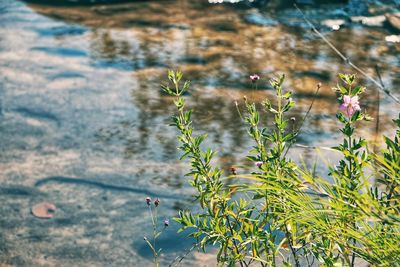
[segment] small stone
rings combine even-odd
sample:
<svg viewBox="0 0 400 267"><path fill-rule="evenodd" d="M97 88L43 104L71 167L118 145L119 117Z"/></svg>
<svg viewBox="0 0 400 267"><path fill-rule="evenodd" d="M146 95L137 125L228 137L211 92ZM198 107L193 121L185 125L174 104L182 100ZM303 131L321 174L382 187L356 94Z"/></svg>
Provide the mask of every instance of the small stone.
<svg viewBox="0 0 400 267"><path fill-rule="evenodd" d="M47 219L53 218L54 214L55 210L56 212L56 207L54 204L47 202L43 202L33 206L31 210L33 215L38 218Z"/></svg>

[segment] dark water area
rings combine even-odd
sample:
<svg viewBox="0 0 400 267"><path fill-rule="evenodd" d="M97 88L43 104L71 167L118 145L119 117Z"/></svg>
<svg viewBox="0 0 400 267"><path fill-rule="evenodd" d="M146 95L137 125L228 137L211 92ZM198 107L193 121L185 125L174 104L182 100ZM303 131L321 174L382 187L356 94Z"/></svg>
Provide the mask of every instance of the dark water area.
<svg viewBox="0 0 400 267"><path fill-rule="evenodd" d="M293 147L289 155L298 162L302 159L310 166L319 157L321 171L329 163L335 163L337 156L324 148L334 146L341 138L335 116L339 106L331 88L337 84L337 72L355 72L338 57L320 38L313 34L298 12L291 7L271 9L266 6L249 4L211 4L206 1L136 1L105 5L58 5L6 0L0 0L0 202L0 266L151 266L151 254L142 237L151 235L151 220L144 200L146 196L160 197L160 228L164 218L172 218L179 209L192 207L191 190L184 174L187 170L186 164L178 161L180 155L175 129L169 125L171 115L174 111L171 98L164 95L160 89L160 83L165 82L167 70L180 68L192 83L191 91L186 97L189 106L194 108L195 128L199 133L209 133L207 144L219 151L216 161L227 172L232 165L247 165L244 157L251 148L244 123L240 121L235 104L243 111L243 96L258 102L274 94L266 81L279 73L286 73L285 87L292 91L297 105L289 116L301 121L311 102L317 83L322 82L322 87L298 140L299 145L322 147L320 152L302 147ZM388 26L384 14L400 12L396 0L386 4L370 1L344 1L339 4L303 5L305 12L331 42L357 65L375 78L375 64L379 65L384 85L400 98L400 51L399 32ZM393 135L394 129L391 119L397 117L400 106L382 92L379 96L375 85L360 75L358 80L368 88L360 103L376 121L363 124L360 133L381 144L383 134ZM172 222L160 239L163 267L192 246L192 241L177 233L178 226ZM30 207L42 201L50 201L58 207L54 218L49 220L36 219L30 212ZM180 266L215 266L213 251L207 253L193 252L186 257ZM256 90L248 78L256 72L262 77ZM379 116L379 133L374 131ZM270 125L272 119L264 119L264 125Z"/></svg>

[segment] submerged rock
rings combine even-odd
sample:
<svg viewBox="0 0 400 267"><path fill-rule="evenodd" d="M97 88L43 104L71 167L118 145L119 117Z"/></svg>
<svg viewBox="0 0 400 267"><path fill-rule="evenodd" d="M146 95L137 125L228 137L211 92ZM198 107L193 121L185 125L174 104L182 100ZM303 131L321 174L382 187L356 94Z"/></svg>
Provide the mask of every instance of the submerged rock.
<svg viewBox="0 0 400 267"><path fill-rule="evenodd" d="M390 35L385 37L385 41L391 43L400 43L400 35Z"/></svg>
<svg viewBox="0 0 400 267"><path fill-rule="evenodd" d="M375 27L381 27L383 26L385 21L386 21L386 17L384 15L380 15L378 16L369 16L371 17L365 16L357 16L351 17L351 21L355 23L360 23L366 26Z"/></svg>
<svg viewBox="0 0 400 267"><path fill-rule="evenodd" d="M385 16L390 26L394 28L395 30L400 31L400 13L392 13L394 14L386 13Z"/></svg>

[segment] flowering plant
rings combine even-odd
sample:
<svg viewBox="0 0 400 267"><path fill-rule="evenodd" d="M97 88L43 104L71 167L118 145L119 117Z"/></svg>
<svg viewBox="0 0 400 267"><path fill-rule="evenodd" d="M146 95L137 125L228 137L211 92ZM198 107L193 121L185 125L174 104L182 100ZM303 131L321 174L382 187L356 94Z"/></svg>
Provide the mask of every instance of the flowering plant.
<svg viewBox="0 0 400 267"><path fill-rule="evenodd" d="M380 156L368 153L368 143L364 138L354 138L355 125L362 120L370 120L369 116L361 111L359 96L366 88L355 85L355 76L340 74L342 82L336 88L341 106L336 118L342 123L343 143L333 148L343 155L338 165L329 168L332 183L325 177L320 177L288 158L287 154L299 133L304 117L297 129L289 124L293 119L287 119L286 113L294 107L295 103L291 97L291 93L283 90L284 75L270 81L276 96L276 101L264 100L261 106L272 115L274 124L273 128L260 127L261 118L256 105L245 98L244 104L246 111L244 119L248 126L248 133L254 144L247 158L253 164L238 175L237 168L231 168L231 175L224 176L223 171L211 163L216 153L209 148L203 149L202 144L207 135L194 135L191 118L192 111L186 109L183 93L189 89L189 80L181 86L182 72L168 71L169 84L161 86L165 92L175 97L174 103L179 113L173 117L173 124L180 132L178 138L184 158L189 158L191 169L188 175L192 177L190 184L196 191L195 197L199 204L199 211L181 211L175 220L181 224L180 232L191 227L191 235L204 250L208 244L218 247L217 260L219 265L248 266L256 262L262 266L276 266L280 264L286 266L313 266L316 260L323 266L355 266L361 261L380 266L398 266L400 262L400 167L399 130L393 140L385 136L387 147ZM366 175L366 168L373 176ZM395 123L400 127L400 118ZM376 184L371 183L371 178L375 179Z"/></svg>

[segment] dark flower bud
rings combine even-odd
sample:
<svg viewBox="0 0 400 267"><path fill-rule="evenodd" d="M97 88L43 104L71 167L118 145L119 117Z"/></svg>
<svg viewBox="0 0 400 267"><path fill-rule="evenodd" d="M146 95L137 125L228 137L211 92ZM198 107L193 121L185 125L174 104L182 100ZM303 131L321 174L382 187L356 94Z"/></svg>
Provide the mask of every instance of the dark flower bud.
<svg viewBox="0 0 400 267"><path fill-rule="evenodd" d="M156 207L160 204L160 200L157 198L154 202L154 203Z"/></svg>
<svg viewBox="0 0 400 267"><path fill-rule="evenodd" d="M147 205L150 205L151 201L151 198L150 197L146 197L146 201Z"/></svg>
<svg viewBox="0 0 400 267"><path fill-rule="evenodd" d="M236 168L232 166L230 169L232 175L236 175L237 173L237 169Z"/></svg>

